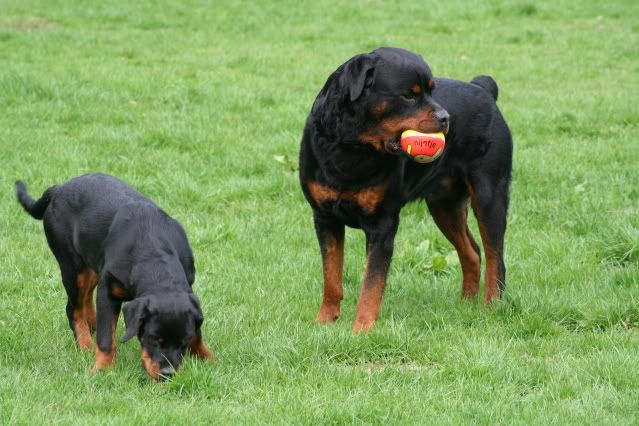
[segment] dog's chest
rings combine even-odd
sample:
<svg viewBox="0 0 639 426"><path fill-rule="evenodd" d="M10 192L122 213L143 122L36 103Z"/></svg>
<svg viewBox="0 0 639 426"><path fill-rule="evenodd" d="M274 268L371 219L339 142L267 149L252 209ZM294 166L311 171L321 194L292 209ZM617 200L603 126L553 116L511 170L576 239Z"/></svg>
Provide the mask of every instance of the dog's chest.
<svg viewBox="0 0 639 426"><path fill-rule="evenodd" d="M367 215L372 215L376 213L380 205L384 200L388 191L388 184L384 184L353 190L340 190L318 182L312 181L307 184L308 192L315 203L320 209L333 212L334 214L349 216L356 213Z"/></svg>

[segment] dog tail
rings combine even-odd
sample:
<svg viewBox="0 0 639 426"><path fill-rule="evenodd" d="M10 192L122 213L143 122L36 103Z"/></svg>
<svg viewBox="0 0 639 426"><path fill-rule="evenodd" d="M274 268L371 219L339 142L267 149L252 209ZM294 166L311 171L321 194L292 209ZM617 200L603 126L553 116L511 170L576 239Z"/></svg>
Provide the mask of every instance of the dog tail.
<svg viewBox="0 0 639 426"><path fill-rule="evenodd" d="M485 75L480 75L482 76L477 76L472 79L470 83L478 86L482 88L492 95L496 102L498 98L498 86L496 82L492 77Z"/></svg>
<svg viewBox="0 0 639 426"><path fill-rule="evenodd" d="M47 189L43 194L41 198L36 201L32 199L30 195L27 192L27 187L23 181L16 181L16 187L17 199L24 209L35 219L41 220L51 199L52 191L54 187Z"/></svg>

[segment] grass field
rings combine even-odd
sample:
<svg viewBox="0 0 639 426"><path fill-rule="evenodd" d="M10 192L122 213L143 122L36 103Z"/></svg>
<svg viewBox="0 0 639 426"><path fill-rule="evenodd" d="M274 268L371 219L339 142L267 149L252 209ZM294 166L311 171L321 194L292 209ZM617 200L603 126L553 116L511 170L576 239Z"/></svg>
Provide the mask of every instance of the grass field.
<svg viewBox="0 0 639 426"><path fill-rule="evenodd" d="M227 2L4 0L0 1L0 317L0 423L153 424L209 423L338 424L639 424L639 53L639 3L631 0L602 2L509 0L430 2L401 1ZM345 270L345 297L341 319L333 326L318 326L313 320L321 301L321 264L308 204L303 199L294 170L305 116L328 75L350 56L384 45L403 47L423 54L436 75L468 80L479 74L491 74L500 84L499 105L515 136L515 165L506 246L509 285L504 299L490 307L459 299L461 276L450 246L431 221L422 202L404 209L381 317L374 332L359 336L350 333L364 264L363 234L347 230ZM41 224L28 217L15 202L14 180L24 178L33 195L77 175L96 171L117 175L151 197L186 227L195 255L198 272L195 287L205 310L204 336L220 358L213 364L188 361L177 378L160 386L151 382L141 368L137 341L119 346L116 369L92 376L93 355L77 352L64 313L65 297L57 266L47 247Z"/></svg>

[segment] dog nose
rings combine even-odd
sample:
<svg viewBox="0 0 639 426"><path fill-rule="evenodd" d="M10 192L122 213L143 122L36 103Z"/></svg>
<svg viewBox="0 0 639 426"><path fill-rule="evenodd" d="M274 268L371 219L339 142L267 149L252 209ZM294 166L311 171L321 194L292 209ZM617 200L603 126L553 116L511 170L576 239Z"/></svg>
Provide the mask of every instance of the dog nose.
<svg viewBox="0 0 639 426"><path fill-rule="evenodd" d="M433 114L434 117L439 123L443 128L447 128L449 124L449 119L450 117L447 111L443 109L437 109Z"/></svg>
<svg viewBox="0 0 639 426"><path fill-rule="evenodd" d="M175 372L174 368L170 367L164 367L160 369L160 375L162 379L168 379L172 377L175 373Z"/></svg>

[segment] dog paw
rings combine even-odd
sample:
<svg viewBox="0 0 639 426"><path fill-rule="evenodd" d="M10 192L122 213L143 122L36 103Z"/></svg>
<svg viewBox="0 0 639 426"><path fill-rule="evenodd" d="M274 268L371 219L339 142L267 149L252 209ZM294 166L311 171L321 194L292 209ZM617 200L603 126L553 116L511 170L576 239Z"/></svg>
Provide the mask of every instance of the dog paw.
<svg viewBox="0 0 639 426"><path fill-rule="evenodd" d="M110 367L113 367L113 364L99 365L101 364L96 363L90 370L92 374L94 374L98 373L98 372Z"/></svg>
<svg viewBox="0 0 639 426"><path fill-rule="evenodd" d="M339 318L340 312L340 307L333 305L328 305L324 304L320 309L315 319L316 322L326 324L335 322Z"/></svg>
<svg viewBox="0 0 639 426"><path fill-rule="evenodd" d="M353 328L353 332L356 333L361 333L370 331L374 328L376 320L375 319L367 318L357 318L354 324Z"/></svg>

